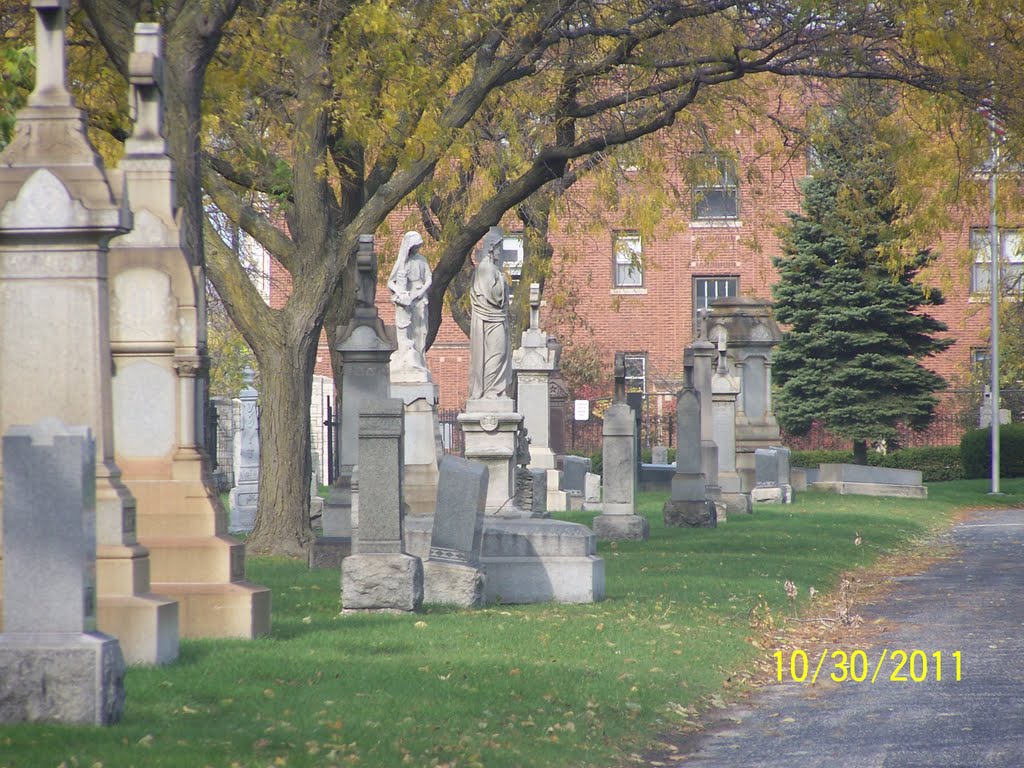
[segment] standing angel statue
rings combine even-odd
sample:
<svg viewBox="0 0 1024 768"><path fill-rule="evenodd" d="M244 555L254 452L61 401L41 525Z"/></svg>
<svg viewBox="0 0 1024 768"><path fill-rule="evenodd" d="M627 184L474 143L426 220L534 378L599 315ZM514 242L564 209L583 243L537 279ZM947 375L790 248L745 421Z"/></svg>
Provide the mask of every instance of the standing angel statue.
<svg viewBox="0 0 1024 768"><path fill-rule="evenodd" d="M432 273L426 258L419 252L424 240L417 231L409 231L404 234L396 262L390 274L387 285L394 305L398 347L391 364L400 370L427 372L425 353L427 330L427 292L432 282Z"/></svg>

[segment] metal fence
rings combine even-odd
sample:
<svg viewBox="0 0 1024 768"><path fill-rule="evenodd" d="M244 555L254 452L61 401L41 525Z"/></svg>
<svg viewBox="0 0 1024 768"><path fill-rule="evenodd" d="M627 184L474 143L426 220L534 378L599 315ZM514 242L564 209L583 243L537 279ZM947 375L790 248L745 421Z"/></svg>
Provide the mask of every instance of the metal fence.
<svg viewBox="0 0 1024 768"><path fill-rule="evenodd" d="M457 419L459 409L438 409L438 419L443 450L446 454L463 455L464 447L463 433L462 428Z"/></svg>

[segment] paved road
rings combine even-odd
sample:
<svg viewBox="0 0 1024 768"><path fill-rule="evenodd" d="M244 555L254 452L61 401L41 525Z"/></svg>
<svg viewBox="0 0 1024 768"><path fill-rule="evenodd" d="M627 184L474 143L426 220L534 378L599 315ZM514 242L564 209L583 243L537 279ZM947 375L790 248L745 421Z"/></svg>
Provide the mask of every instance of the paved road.
<svg viewBox="0 0 1024 768"><path fill-rule="evenodd" d="M659 763L707 768L943 768L1024 768L1024 510L984 511L952 529L951 536L961 553L920 575L906 578L882 604L856 609L869 622L884 616L889 627L866 652L873 665L884 648L928 651L930 664L927 682L891 682L885 678L894 668L887 660L876 683L822 683L823 672L815 686L787 683L770 686L743 705L723 710L723 718L697 739L684 742L683 753ZM935 681L933 651L942 651L942 681ZM961 650L961 680L956 683L954 650Z"/></svg>

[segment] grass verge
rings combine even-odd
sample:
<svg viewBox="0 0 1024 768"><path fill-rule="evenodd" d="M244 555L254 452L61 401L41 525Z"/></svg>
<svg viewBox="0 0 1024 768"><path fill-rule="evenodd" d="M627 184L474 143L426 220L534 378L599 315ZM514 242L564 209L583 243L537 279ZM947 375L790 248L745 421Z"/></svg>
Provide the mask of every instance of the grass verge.
<svg viewBox="0 0 1024 768"><path fill-rule="evenodd" d="M739 688L767 651L756 647L752 615L767 608L776 617L794 616L807 607L809 586L828 593L841 573L912 548L964 507L1024 505L1024 481L1006 481L1004 498L987 497L984 480L934 484L926 501L802 494L793 506L758 506L755 513L710 530L665 529L660 521L664 495L642 495L639 510L651 519L650 542L601 544L606 563L607 600L595 605L492 606L472 613L431 607L418 615L339 616L339 574L280 559L253 559L248 564L250 578L274 589L273 636L253 641L183 641L180 661L167 668L130 668L126 681L128 700L124 721L106 730L33 724L0 726L0 766L238 766L563 766L616 764L644 751L659 734L685 726L700 708L717 705ZM797 598L788 598L783 586L788 579L797 586ZM589 523L594 513L570 516Z"/></svg>

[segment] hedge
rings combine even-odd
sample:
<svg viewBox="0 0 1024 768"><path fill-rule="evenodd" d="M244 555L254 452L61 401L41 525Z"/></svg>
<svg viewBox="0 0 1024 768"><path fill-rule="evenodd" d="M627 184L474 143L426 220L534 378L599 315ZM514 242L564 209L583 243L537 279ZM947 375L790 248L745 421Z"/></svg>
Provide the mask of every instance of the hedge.
<svg viewBox="0 0 1024 768"><path fill-rule="evenodd" d="M991 473L991 428L967 431L961 440L960 449L960 456L965 477L970 478L982 478L989 477ZM1024 424L1009 424L1000 426L1000 476L1005 477L1024 477Z"/></svg>
<svg viewBox="0 0 1024 768"><path fill-rule="evenodd" d="M883 454L875 451L868 451L868 465L873 466L919 470L925 483L961 479L965 476L961 460L961 449L956 446L932 447L906 448ZM853 451L821 450L812 451L793 451L790 462L795 466L816 467L822 463L853 463Z"/></svg>

